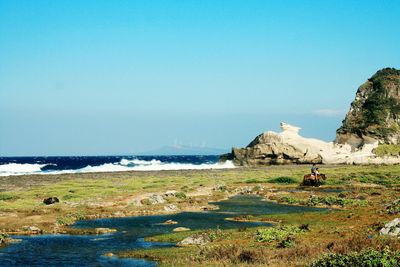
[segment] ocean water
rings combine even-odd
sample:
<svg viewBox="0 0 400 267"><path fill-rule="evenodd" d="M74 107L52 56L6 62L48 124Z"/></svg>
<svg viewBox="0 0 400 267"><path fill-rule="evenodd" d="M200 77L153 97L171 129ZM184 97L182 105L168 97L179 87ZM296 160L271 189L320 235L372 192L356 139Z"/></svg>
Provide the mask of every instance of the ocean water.
<svg viewBox="0 0 400 267"><path fill-rule="evenodd" d="M218 156L214 155L208 156L83 156L61 157L0 157L0 176L36 174L51 174L74 173L101 172L138 171L176 170L205 169L217 169L234 168L234 165L229 161L222 163L218 163Z"/></svg>

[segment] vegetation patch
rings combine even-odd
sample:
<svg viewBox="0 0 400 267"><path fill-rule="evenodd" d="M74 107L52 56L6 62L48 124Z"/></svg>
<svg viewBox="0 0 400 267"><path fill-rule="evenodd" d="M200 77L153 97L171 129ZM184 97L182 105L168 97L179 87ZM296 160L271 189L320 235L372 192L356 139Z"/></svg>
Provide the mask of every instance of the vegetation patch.
<svg viewBox="0 0 400 267"><path fill-rule="evenodd" d="M290 236L291 236L295 235L304 231L298 227L292 226L280 226L278 227L270 227L266 228L258 229L256 233L256 241L259 242L271 242L276 241L281 242L285 240Z"/></svg>
<svg viewBox="0 0 400 267"><path fill-rule="evenodd" d="M176 198L182 199L186 199L187 196L186 195L184 192L177 192L175 195Z"/></svg>
<svg viewBox="0 0 400 267"><path fill-rule="evenodd" d="M283 196L277 201L280 202L291 204L297 204L302 202L302 201L296 198L289 196Z"/></svg>
<svg viewBox="0 0 400 267"><path fill-rule="evenodd" d="M372 249L365 250L361 252L353 252L345 254L340 254L330 253L324 255L316 261L311 264L310 267L336 267L359 266L378 267L382 266L387 267L398 267L400 262L400 251L392 252L387 246L384 250L379 251Z"/></svg>
<svg viewBox="0 0 400 267"><path fill-rule="evenodd" d="M196 258L197 262L208 262L212 261L217 262L225 262L224 266L228 266L242 264L253 264L262 263L262 255L259 251L247 249L235 244L233 245L227 245L207 247L202 248ZM206 266L212 266L211 264Z"/></svg>
<svg viewBox="0 0 400 267"><path fill-rule="evenodd" d="M325 205L330 206L336 205L340 206L357 205L361 206L367 204L367 200L351 199L338 197L332 196L326 196L324 197L314 196L315 195L311 196L310 197L306 203L309 206Z"/></svg>
<svg viewBox="0 0 400 267"><path fill-rule="evenodd" d="M14 195L2 193L0 195L0 201L5 201L18 199L18 197Z"/></svg>
<svg viewBox="0 0 400 267"><path fill-rule="evenodd" d="M399 156L400 154L400 145L398 144L380 144L376 149L375 147L374 151L376 155L381 157L386 156Z"/></svg>
<svg viewBox="0 0 400 267"><path fill-rule="evenodd" d="M298 180L292 177L284 176L279 176L281 177L274 178L269 180L268 182L270 183L287 184L294 184L298 183Z"/></svg>
<svg viewBox="0 0 400 267"><path fill-rule="evenodd" d="M248 184L257 183L263 183L267 181L259 179L253 178L251 179L244 180L246 181L244 182Z"/></svg>
<svg viewBox="0 0 400 267"><path fill-rule="evenodd" d="M398 200L393 201L387 208L388 213L391 214L399 214L400 212L400 199L396 199Z"/></svg>

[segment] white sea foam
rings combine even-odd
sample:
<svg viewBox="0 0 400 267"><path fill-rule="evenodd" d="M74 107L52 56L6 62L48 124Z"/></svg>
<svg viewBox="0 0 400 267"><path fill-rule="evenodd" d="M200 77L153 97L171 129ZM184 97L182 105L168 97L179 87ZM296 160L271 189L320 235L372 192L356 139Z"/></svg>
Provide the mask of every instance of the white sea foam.
<svg viewBox="0 0 400 267"><path fill-rule="evenodd" d="M10 163L6 164L0 165L0 176L20 175L27 174L39 173L41 172L41 168L47 165L48 164L25 164L13 163Z"/></svg>
<svg viewBox="0 0 400 267"><path fill-rule="evenodd" d="M52 170L42 171L41 168L49 164L21 164L13 163L2 165L0 165L0 176L20 175L35 174L54 174L77 173L109 172L138 171L150 171L173 170L193 170L216 169L223 169L236 168L230 160L223 163L207 163L201 164L179 163L164 163L155 159L148 161L136 159L123 159L118 163L107 163L97 166L87 166L83 168L74 170Z"/></svg>

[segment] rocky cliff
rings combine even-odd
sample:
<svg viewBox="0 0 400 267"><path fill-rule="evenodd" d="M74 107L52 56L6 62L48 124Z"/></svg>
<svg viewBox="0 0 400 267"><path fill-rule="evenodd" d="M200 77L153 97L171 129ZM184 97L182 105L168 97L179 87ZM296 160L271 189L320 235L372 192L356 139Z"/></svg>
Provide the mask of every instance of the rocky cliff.
<svg viewBox="0 0 400 267"><path fill-rule="evenodd" d="M358 148L366 144L370 144L375 142L396 144L400 142L400 71L392 68L386 68L379 71L358 88L355 99L352 103L349 111L344 120L342 125L337 131L336 142L342 144L348 143L354 148Z"/></svg>
<svg viewBox="0 0 400 267"><path fill-rule="evenodd" d="M231 153L221 156L221 160L232 160L236 165L249 166L281 164L323 163L330 164L367 164L400 163L400 157L381 158L375 155L375 150L380 143L400 144L400 70L387 68L379 71L360 87L342 126L338 129L335 142L325 142L317 139L305 138L299 135L300 128L285 123L281 123L282 132L278 133L272 132L266 132L259 135L245 148L233 148Z"/></svg>

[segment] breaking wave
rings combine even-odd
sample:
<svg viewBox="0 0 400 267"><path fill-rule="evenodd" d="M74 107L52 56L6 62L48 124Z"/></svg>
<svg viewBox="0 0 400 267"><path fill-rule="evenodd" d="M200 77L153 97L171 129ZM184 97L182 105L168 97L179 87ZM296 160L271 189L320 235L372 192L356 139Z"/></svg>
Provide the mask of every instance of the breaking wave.
<svg viewBox="0 0 400 267"><path fill-rule="evenodd" d="M87 165L86 167L75 169L65 169L61 170L56 168L56 164L31 164L11 163L0 165L0 176L22 175L35 174L54 174L77 173L109 172L138 171L151 171L174 170L193 170L216 169L223 169L236 168L230 160L223 163L205 163L199 164L172 162L165 162L155 159L150 160L132 159L127 159L123 158L118 162L110 163L106 163L96 166Z"/></svg>

